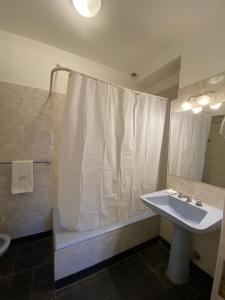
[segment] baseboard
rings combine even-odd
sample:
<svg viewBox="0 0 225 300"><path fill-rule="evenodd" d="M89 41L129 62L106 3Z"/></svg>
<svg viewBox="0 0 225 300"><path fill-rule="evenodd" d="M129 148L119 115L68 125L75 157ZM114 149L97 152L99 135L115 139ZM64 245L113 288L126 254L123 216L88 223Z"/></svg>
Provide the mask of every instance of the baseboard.
<svg viewBox="0 0 225 300"><path fill-rule="evenodd" d="M52 231L45 231L47 232L43 232L31 235L18 238L14 239L12 239L11 244L11 246L15 246L24 244L25 243L36 241L40 239L42 239L48 237L52 235Z"/></svg>
<svg viewBox="0 0 225 300"><path fill-rule="evenodd" d="M72 283L90 275L96 272L101 270L106 267L119 261L126 257L136 253L137 252L153 244L158 242L160 238L159 236L158 236L154 238L134 247L116 255L110 258L90 267L80 271L76 273L63 278L55 281L55 288L58 289L66 286Z"/></svg>

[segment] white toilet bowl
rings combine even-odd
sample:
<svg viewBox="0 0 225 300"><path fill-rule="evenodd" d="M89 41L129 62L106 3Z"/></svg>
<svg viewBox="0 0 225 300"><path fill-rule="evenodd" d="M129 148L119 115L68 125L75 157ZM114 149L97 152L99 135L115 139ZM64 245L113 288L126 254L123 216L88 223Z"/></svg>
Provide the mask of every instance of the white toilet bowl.
<svg viewBox="0 0 225 300"><path fill-rule="evenodd" d="M10 238L7 234L0 234L0 257L5 253L8 248L10 244L11 239Z"/></svg>

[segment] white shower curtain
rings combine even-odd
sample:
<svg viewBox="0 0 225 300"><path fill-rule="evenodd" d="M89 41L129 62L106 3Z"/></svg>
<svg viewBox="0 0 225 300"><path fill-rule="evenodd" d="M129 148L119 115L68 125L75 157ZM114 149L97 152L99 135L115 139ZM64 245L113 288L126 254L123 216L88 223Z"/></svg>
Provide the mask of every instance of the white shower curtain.
<svg viewBox="0 0 225 300"><path fill-rule="evenodd" d="M203 172L205 158L205 154L211 123L211 115L207 113L194 114L192 111L188 111L184 112L180 112L172 113L171 118L170 150L169 173L177 176L190 179L190 180L201 181Z"/></svg>
<svg viewBox="0 0 225 300"><path fill-rule="evenodd" d="M159 165L164 126L166 107L166 102L157 97L117 87L85 76L74 72L70 76L68 86L61 147L60 151L58 205L62 224L66 228L78 231L85 231L97 228L145 212L145 207L141 204L140 197L142 193L155 191L157 186Z"/></svg>

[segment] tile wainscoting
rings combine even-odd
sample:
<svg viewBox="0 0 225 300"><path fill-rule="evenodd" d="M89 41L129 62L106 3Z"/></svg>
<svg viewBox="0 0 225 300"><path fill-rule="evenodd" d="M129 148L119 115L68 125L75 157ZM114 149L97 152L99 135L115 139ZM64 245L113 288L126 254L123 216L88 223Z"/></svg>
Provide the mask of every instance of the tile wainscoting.
<svg viewBox="0 0 225 300"><path fill-rule="evenodd" d="M167 186L174 189L193 196L195 198L200 199L204 202L208 204L218 208L223 209L225 200L225 189L199 182L195 182L178 177L169 175L167 182ZM197 251L200 255L200 260L193 259L194 263L205 271L212 276L214 276L217 259L218 249L221 235L219 230L205 234L192 234L192 241L191 252ZM172 228L172 224L166 220L162 218L160 229L160 235L169 242L171 240Z"/></svg>
<svg viewBox="0 0 225 300"><path fill-rule="evenodd" d="M29 235L49 230L51 227L51 207L55 206L57 179L58 152L61 132L61 128L64 104L65 100L65 95L56 93L49 99L47 91L4 82L0 82L0 162L6 162L14 160L51 160L52 164L34 164L34 189L33 193L22 194L18 195L12 195L10 191L11 183L11 165L0 165L0 232L8 233L13 238Z"/></svg>

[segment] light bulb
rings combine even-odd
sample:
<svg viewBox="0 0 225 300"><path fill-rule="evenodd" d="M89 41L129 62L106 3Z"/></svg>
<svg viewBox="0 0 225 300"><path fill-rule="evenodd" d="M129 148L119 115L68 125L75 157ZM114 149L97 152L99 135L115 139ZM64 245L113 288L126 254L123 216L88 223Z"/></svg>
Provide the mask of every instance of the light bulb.
<svg viewBox="0 0 225 300"><path fill-rule="evenodd" d="M222 103L220 102L216 103L215 103L211 105L210 106L211 109L215 110L219 109L222 105Z"/></svg>
<svg viewBox="0 0 225 300"><path fill-rule="evenodd" d="M185 110L185 111L193 109L192 108L192 107L191 103L186 101L187 102L182 103L182 109Z"/></svg>
<svg viewBox="0 0 225 300"><path fill-rule="evenodd" d="M198 100L197 100L200 105L205 106L209 104L210 102L210 97L207 95L203 95L199 97Z"/></svg>
<svg viewBox="0 0 225 300"><path fill-rule="evenodd" d="M193 113L197 114L201 112L202 112L202 107L195 107L193 108L192 109Z"/></svg>
<svg viewBox="0 0 225 300"><path fill-rule="evenodd" d="M78 12L81 15L85 17L92 17L96 15L99 11L101 7L101 0L72 0L72 2L75 8Z"/></svg>

